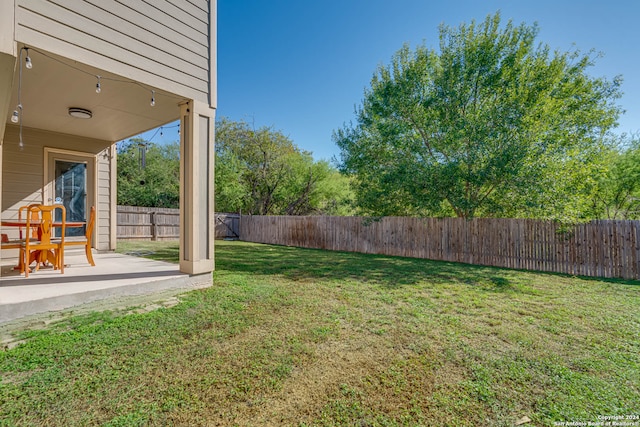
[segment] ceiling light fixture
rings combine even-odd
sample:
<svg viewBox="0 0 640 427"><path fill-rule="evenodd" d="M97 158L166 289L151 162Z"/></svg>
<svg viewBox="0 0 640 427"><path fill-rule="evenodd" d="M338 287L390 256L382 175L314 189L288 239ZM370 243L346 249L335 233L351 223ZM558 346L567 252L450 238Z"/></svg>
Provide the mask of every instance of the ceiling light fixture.
<svg viewBox="0 0 640 427"><path fill-rule="evenodd" d="M78 118L84 119L88 119L92 118L92 113L90 110L82 108L74 107L70 107L68 110L68 114L73 117Z"/></svg>

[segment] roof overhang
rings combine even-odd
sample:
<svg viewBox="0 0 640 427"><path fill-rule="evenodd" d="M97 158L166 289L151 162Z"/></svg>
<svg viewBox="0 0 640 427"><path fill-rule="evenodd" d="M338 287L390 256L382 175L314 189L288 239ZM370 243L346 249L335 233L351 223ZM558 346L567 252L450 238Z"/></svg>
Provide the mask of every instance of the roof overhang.
<svg viewBox="0 0 640 427"><path fill-rule="evenodd" d="M179 118L179 105L187 101L187 99L123 77L37 49L29 49L28 53L33 66L28 70L25 65L27 51L22 50L22 59L18 58L13 83L11 104L5 121L10 122L12 113L18 104L22 104L22 126L109 141L117 141L166 124ZM91 118L86 119L74 117L69 114L69 108L80 108L91 112ZM96 84L100 83L100 93L96 93ZM155 100L155 106L150 106L152 96Z"/></svg>

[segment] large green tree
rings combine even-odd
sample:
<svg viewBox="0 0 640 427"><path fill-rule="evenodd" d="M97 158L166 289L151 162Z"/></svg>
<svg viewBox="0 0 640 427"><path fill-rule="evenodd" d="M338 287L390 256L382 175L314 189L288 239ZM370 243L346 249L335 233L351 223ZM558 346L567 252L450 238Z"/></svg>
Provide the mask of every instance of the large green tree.
<svg viewBox="0 0 640 427"><path fill-rule="evenodd" d="M480 23L462 24L456 28L441 25L439 51L420 45L413 51L406 45L392 57L390 65L379 67L356 113L356 121L334 132L334 140L341 150L340 168L354 177L357 204L363 213L374 215L456 215L461 217L496 216L576 217L581 215L581 206L594 185L593 171L598 170L604 137L615 124L621 109L614 102L619 96L620 79L592 78L587 72L594 61L593 53L551 51L547 45L537 43L538 26L503 24L497 13Z"/></svg>
<svg viewBox="0 0 640 427"><path fill-rule="evenodd" d="M132 138L118 147L118 182L117 186L118 204L136 206L179 208L179 182L180 178L179 171L180 165L179 158L180 148L178 142L165 145L159 145L148 142L140 138Z"/></svg>
<svg viewBox="0 0 640 427"><path fill-rule="evenodd" d="M216 210L220 212L241 212L249 214L270 215L344 214L350 212L349 202L351 194L348 179L342 175L326 161L314 161L310 153L299 149L292 140L280 132L267 127L255 129L247 123L233 121L222 118L216 122L216 167L215 171L216 197Z"/></svg>

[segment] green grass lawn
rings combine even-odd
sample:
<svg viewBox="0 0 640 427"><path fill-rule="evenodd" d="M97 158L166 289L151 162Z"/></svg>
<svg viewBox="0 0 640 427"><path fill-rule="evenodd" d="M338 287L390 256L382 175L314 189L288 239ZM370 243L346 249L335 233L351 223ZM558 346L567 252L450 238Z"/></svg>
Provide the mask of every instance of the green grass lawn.
<svg viewBox="0 0 640 427"><path fill-rule="evenodd" d="M0 353L0 425L93 425L116 426L156 425L427 426L512 426L525 415L533 421L524 426L553 426L560 422L597 422L599 416L640 416L640 283L579 278L421 260L220 241L216 243L216 268L213 287L184 294L179 305L142 314L104 312L72 317L41 330L21 332L27 343ZM177 243L136 243L121 244L121 251L177 261Z"/></svg>

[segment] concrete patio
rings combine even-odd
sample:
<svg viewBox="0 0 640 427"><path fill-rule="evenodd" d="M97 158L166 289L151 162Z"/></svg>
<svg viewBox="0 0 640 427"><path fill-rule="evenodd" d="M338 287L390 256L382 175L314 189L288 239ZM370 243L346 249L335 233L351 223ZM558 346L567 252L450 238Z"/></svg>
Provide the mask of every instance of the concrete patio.
<svg viewBox="0 0 640 427"><path fill-rule="evenodd" d="M83 249L66 249L65 254L65 269L63 274L48 267L33 273L27 278L12 269L17 264L17 258L2 258L0 288L0 323L16 320L27 316L66 309L101 300L115 299L138 295L153 294L172 289L188 290L210 286L212 281L211 273L196 275L181 273L178 265L169 263L115 253L94 253L95 267L89 266Z"/></svg>

